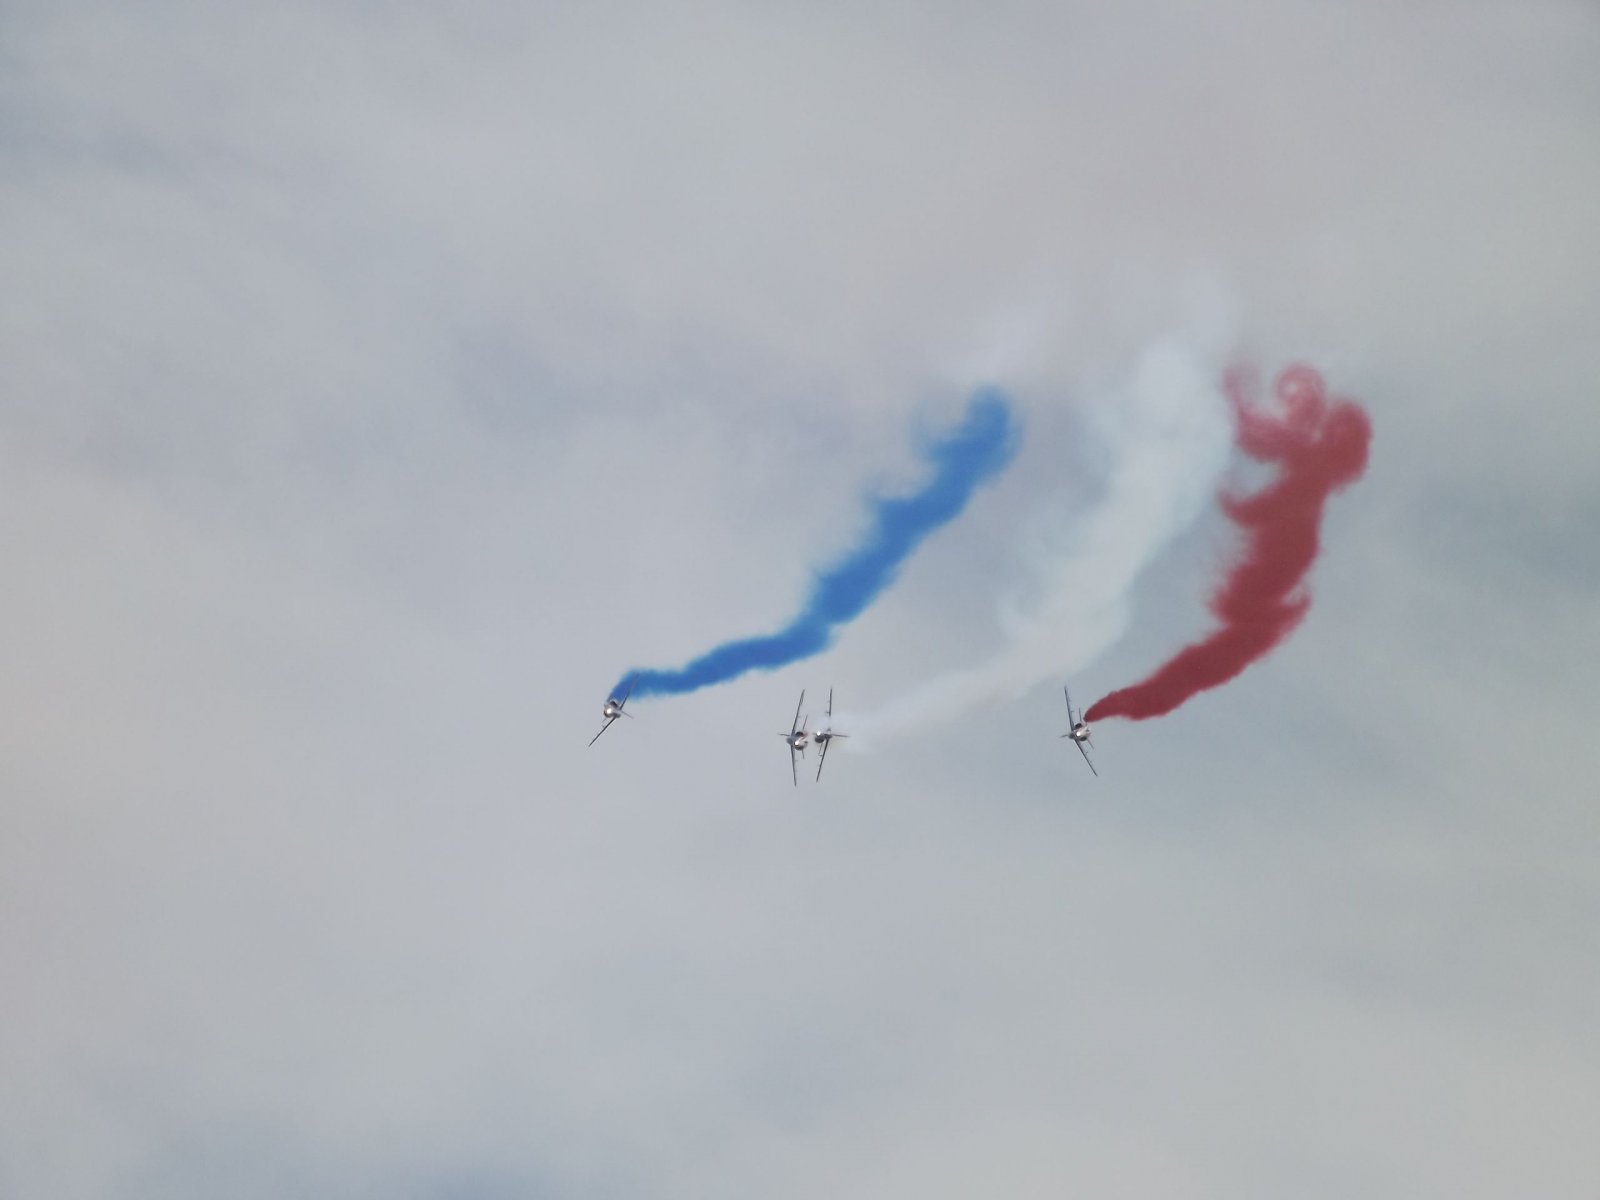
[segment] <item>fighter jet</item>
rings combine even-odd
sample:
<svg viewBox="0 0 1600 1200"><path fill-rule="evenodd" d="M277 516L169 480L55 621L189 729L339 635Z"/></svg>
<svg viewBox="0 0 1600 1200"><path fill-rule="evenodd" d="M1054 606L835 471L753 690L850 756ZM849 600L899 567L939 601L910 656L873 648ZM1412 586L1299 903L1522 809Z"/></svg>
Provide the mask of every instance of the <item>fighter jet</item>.
<svg viewBox="0 0 1600 1200"><path fill-rule="evenodd" d="M632 718L632 714L626 713L624 707L630 695L634 682L634 678L630 677L620 699L614 696L608 698L602 711L605 722L589 744L591 747L606 730L621 716Z"/></svg>
<svg viewBox="0 0 1600 1200"><path fill-rule="evenodd" d="M834 689L830 688L826 719L828 723L827 727L810 735L813 743L821 747L821 755L816 780L820 782L820 777L825 760L829 743L835 738L847 738L847 734L833 731L831 727L831 716L833 693Z"/></svg>
<svg viewBox="0 0 1600 1200"><path fill-rule="evenodd" d="M791 756L791 765L794 784L798 784L796 761L795 756L797 751L803 756L810 735L805 728L807 718L801 718L800 711L804 698L804 690L802 690L790 731L779 735L786 740Z"/></svg>
<svg viewBox="0 0 1600 1200"><path fill-rule="evenodd" d="M1083 755L1093 774L1099 775L1087 753L1085 743L1092 745L1089 726L1082 720L1082 713L1074 716L1069 693L1064 684L1064 691L1071 727L1068 732L1059 736L1064 738L1071 737Z"/></svg>

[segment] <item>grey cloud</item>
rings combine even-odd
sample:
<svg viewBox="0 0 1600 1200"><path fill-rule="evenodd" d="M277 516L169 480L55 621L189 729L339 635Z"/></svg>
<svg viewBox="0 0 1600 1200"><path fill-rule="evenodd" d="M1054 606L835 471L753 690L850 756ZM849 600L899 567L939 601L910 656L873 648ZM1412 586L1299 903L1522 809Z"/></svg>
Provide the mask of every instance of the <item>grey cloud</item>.
<svg viewBox="0 0 1600 1200"><path fill-rule="evenodd" d="M0 1191L104 1200L143 1195L971 1195L1593 1195L1600 1172L1582 1116L1596 1107L1592 741L1589 737L1594 414L1600 22L1585 4L1196 6L1170 3L1129 16L1094 6L730 8L289 5L266 9L10 5L0 86L0 543L5 545L0 923ZM1091 502L1098 465L1080 437L1114 382L1210 288L1237 303L1239 351L1268 368L1305 356L1374 412L1372 473L1333 505L1308 623L1270 662L1164 722L1097 729L1099 781L1060 754L1054 686L880 753L831 752L824 786L792 794L775 737L803 685L873 705L929 671L992 651L994 595L1024 578L1023 526L1046 499ZM857 491L911 471L904 431L988 378L1015 391L1031 436L1017 469L822 660L738 686L653 706L588 754L599 692L629 660L669 660L783 614L859 515ZM1205 521L1136 592L1128 635L1084 672L1086 694L1141 672L1204 622L1203 584L1223 545Z"/></svg>

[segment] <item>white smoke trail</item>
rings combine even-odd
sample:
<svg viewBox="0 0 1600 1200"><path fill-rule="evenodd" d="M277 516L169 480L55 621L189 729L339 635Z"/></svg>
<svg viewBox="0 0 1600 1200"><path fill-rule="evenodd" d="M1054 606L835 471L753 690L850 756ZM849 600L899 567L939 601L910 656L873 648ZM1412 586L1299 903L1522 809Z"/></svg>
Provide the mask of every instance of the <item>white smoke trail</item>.
<svg viewBox="0 0 1600 1200"><path fill-rule="evenodd" d="M1003 604L1000 622L1007 644L991 661L937 677L872 712L853 713L839 722L864 742L911 733L987 704L1015 699L1042 681L1075 673L1115 642L1127 627L1131 590L1141 572L1203 511L1227 465L1232 437L1231 415L1221 389L1222 356L1173 338L1147 347L1126 386L1090 407L1091 432L1108 463L1105 494L1091 510L1053 513L1027 554L1034 578L1024 597Z"/></svg>

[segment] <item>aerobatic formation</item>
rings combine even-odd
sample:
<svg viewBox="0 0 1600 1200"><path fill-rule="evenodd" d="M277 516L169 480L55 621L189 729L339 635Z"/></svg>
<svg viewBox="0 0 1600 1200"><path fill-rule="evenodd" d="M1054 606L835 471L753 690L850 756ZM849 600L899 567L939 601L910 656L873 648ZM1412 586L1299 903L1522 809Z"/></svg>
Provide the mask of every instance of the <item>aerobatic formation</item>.
<svg viewBox="0 0 1600 1200"><path fill-rule="evenodd" d="M1220 488L1215 500L1241 539L1209 601L1218 629L1181 649L1140 682L1112 691L1083 712L1076 711L1064 685L1068 729L1058 737L1072 740L1095 775L1089 722L1114 717L1142 720L1169 713L1195 695L1228 682L1284 641L1308 613L1311 601L1305 580L1319 553L1322 516L1329 496L1358 480L1365 470L1371 438L1371 420L1355 402L1330 396L1320 373L1298 363L1282 371L1273 385L1273 402L1261 402L1256 376L1241 368L1226 373L1221 388L1232 423L1234 448L1248 460L1276 469L1273 479L1251 493ZM870 499L871 524L861 544L818 573L800 613L774 634L724 642L677 669L634 669L623 674L602 709L604 723L590 746L622 716L630 696L683 694L757 670L772 670L817 654L832 644L836 630L863 613L893 581L902 565L928 536L960 515L980 487L996 478L1013 461L1019 442L1017 421L1004 394L989 389L974 396L960 425L921 450L932 476L922 489L904 497ZM810 745L818 748L818 782L832 741L849 736L833 728L833 691L830 687L824 727L810 730L802 691L784 739L790 755L792 783L798 786L798 763ZM1061 671L1085 665L1065 652L1043 669ZM1123 556L1133 563L1156 552L1159 541ZM1153 441L1170 452L1171 428L1161 427ZM1096 539L1089 537L1081 554L1094 554ZM1197 434L1196 460L1208 454ZM1057 573L1070 578L1073 564L1065 563ZM1117 503L1115 486L1107 503Z"/></svg>
<svg viewBox="0 0 1600 1200"><path fill-rule="evenodd" d="M800 715L806 693L802 690L789 731L780 733L787 743L790 752L793 783L798 786L796 755L804 757L807 745L816 745L820 750L816 779L819 783L829 746L834 739L849 738L847 734L832 728L833 689L830 688L824 729L808 730L809 716Z"/></svg>

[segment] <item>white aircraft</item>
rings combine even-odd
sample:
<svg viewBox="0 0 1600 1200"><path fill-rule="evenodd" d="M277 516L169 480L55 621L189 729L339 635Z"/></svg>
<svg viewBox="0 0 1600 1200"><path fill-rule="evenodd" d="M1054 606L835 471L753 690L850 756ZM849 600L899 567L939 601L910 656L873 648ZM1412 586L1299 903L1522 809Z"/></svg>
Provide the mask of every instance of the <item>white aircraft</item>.
<svg viewBox="0 0 1600 1200"><path fill-rule="evenodd" d="M1089 726L1083 721L1081 713L1075 717L1070 701L1070 696L1065 685L1064 690L1071 727L1069 731L1059 736L1072 738L1096 777L1098 773L1088 755L1084 743L1091 745Z"/></svg>
<svg viewBox="0 0 1600 1200"><path fill-rule="evenodd" d="M795 786L797 786L797 771L795 756L797 751L803 756L810 735L805 728L807 718L801 718L800 711L804 698L804 690L802 690L790 731L779 735L786 740L791 756L791 767Z"/></svg>
<svg viewBox="0 0 1600 1200"><path fill-rule="evenodd" d="M825 760L829 743L835 738L847 738L847 734L833 731L831 727L831 716L833 693L833 688L830 689L826 718L828 722L828 726L822 730L811 733L812 742L821 747L821 755L816 780L820 782L820 777Z"/></svg>
<svg viewBox="0 0 1600 1200"><path fill-rule="evenodd" d="M619 717L628 716L631 720L632 714L624 712L624 707L630 695L635 680L631 676L620 699L614 696L608 698L602 710L605 722L589 744L591 747L598 739Z"/></svg>

